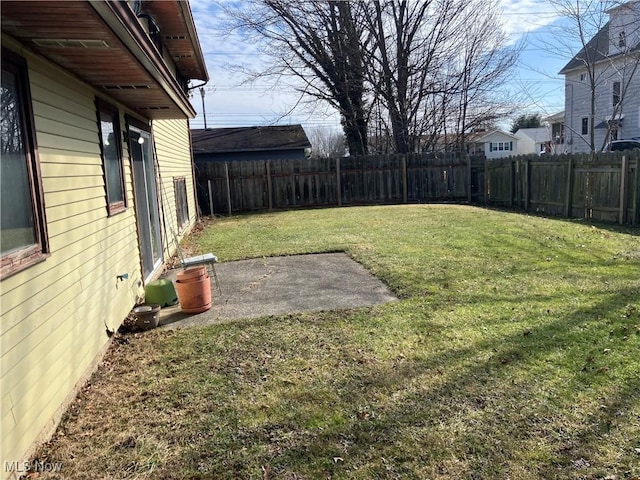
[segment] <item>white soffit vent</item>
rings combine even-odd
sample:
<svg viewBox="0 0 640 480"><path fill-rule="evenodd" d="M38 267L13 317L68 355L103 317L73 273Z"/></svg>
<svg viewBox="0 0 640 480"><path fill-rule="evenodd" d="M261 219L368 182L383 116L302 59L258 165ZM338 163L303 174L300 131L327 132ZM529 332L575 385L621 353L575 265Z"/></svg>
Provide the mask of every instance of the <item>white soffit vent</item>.
<svg viewBox="0 0 640 480"><path fill-rule="evenodd" d="M75 48L98 49L110 48L107 42L103 40L93 39L33 39L33 41L38 47L53 48Z"/></svg>

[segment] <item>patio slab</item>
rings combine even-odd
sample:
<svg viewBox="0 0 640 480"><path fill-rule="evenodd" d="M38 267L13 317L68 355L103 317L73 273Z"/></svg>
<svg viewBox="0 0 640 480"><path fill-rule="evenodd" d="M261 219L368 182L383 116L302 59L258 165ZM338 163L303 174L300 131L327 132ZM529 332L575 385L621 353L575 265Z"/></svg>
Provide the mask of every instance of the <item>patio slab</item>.
<svg viewBox="0 0 640 480"><path fill-rule="evenodd" d="M221 296L212 282L213 307L209 310L199 314L186 314L181 312L179 305L162 308L160 319L160 327L173 328L218 323L228 320L314 311L345 309L386 303L397 299L384 283L368 273L366 269L343 253L332 253L276 257L228 262L216 264L216 270L222 291ZM172 270L164 277L175 281L175 275L180 270Z"/></svg>

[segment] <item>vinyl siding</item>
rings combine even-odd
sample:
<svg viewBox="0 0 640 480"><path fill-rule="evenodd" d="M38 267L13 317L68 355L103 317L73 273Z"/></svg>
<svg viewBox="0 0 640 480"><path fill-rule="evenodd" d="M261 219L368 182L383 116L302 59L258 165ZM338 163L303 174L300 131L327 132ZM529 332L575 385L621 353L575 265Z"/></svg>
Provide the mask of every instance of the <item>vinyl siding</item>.
<svg viewBox="0 0 640 480"><path fill-rule="evenodd" d="M190 138L188 120L162 120L153 122L153 132L157 156L159 161L161 182L160 192L166 223L168 244L164 242L165 255L169 256L175 253L175 238L179 238L191 229L197 219L197 211L192 171ZM188 203L189 223L181 231L177 223L176 206L176 199L173 181L175 177L184 177L186 182Z"/></svg>
<svg viewBox="0 0 640 480"><path fill-rule="evenodd" d="M582 118L589 117L591 109L590 104L591 89L588 80L580 80L580 74L586 74L586 70L576 70L565 75L565 114L566 136L571 153L584 153L589 152L589 133L582 135ZM596 73L596 89L595 124L597 125L612 116L613 110L612 98L613 94L613 81L621 81L626 82L618 73L627 71L628 76L633 69L632 61L622 59L613 64L605 62L597 66ZM622 100L622 108L618 111L625 116L617 138L622 139L640 136L640 70L637 70L632 78L628 88ZM600 150L605 144L607 129L595 129L595 150Z"/></svg>
<svg viewBox="0 0 640 480"><path fill-rule="evenodd" d="M127 209L118 215L108 217L97 125L94 90L45 61L27 52L18 52L27 58L44 196L49 242L51 253L46 260L3 280L0 285L1 320L0 324L2 432L1 456L3 460L20 461L27 455L40 434L55 424L55 417L100 356L108 343L105 325L116 330L142 293L141 274L129 160L125 145L124 155ZM129 280L117 283L116 275L129 273ZM120 108L123 129L125 109Z"/></svg>

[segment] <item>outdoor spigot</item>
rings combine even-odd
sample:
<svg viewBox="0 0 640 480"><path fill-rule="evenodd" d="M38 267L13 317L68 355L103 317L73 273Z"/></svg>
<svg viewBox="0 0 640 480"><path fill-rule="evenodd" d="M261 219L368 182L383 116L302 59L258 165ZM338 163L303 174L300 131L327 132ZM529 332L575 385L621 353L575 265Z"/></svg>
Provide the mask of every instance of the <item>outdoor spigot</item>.
<svg viewBox="0 0 640 480"><path fill-rule="evenodd" d="M129 278L129 274L128 273L124 273L116 276L118 281L122 281Z"/></svg>

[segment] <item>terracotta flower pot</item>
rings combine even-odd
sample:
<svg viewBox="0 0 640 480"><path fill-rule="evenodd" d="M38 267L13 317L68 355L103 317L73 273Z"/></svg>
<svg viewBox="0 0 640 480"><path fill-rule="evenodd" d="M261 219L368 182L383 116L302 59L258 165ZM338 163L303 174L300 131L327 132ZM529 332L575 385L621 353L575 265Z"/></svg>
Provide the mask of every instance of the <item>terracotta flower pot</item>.
<svg viewBox="0 0 640 480"><path fill-rule="evenodd" d="M194 281L202 281L207 274L205 266L198 266L194 267L188 268L176 274L177 281L184 283Z"/></svg>
<svg viewBox="0 0 640 480"><path fill-rule="evenodd" d="M187 281L180 280L176 281L176 287L179 301L181 306L181 310L186 313L201 313L211 308L212 304L211 286L210 285L209 276L205 274L205 276L200 280L191 279Z"/></svg>

